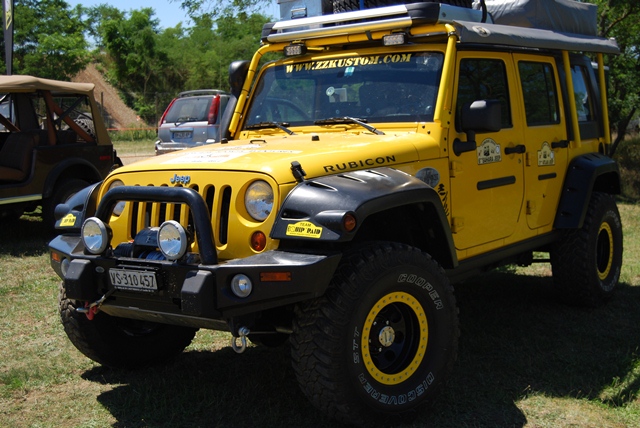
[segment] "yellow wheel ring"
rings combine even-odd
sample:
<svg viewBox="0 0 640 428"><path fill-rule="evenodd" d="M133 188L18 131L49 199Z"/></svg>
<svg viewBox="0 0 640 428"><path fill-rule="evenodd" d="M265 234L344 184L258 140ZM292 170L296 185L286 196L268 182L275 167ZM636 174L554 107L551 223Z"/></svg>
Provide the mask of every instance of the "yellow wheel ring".
<svg viewBox="0 0 640 428"><path fill-rule="evenodd" d="M414 296L404 292L393 292L384 296L375 303L366 318L361 339L362 359L369 374L377 381L385 385L396 385L410 378L418 368L425 356L428 340L428 321L422 306ZM407 340L414 345L407 344L402 352L409 360L410 356L406 353L414 353L413 357L407 365L399 370L392 373L388 373L381 370L374 361L370 344L372 339L373 328L381 311L391 305L404 305L409 309L417 324L406 333L419 335L417 341ZM412 346L410 350L406 346Z"/></svg>
<svg viewBox="0 0 640 428"><path fill-rule="evenodd" d="M613 231L608 223L602 223L599 230L597 238L597 253L596 258L598 275L599 279L604 281L608 276L611 270L613 263L614 248ZM603 264L605 269L601 269L601 262L607 262ZM604 242L600 240L604 238Z"/></svg>

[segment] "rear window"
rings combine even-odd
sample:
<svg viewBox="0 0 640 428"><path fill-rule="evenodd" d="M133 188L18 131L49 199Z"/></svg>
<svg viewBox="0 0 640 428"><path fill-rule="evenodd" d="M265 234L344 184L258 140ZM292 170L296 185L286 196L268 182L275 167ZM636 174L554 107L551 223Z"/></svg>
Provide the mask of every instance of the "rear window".
<svg viewBox="0 0 640 428"><path fill-rule="evenodd" d="M186 98L178 98L173 104L165 119L165 122L173 123L180 122L192 122L207 121L210 105L213 97L188 97Z"/></svg>

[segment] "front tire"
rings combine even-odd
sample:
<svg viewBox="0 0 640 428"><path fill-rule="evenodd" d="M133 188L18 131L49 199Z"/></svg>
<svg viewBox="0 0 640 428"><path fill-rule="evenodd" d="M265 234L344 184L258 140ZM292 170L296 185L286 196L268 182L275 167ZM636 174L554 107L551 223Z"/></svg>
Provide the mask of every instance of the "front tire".
<svg viewBox="0 0 640 428"><path fill-rule="evenodd" d="M389 417L411 417L418 406L427 403L443 385L456 357L459 330L456 304L452 288L442 270L428 255L415 248L391 243L381 243L346 253L325 296L297 305L291 340L293 364L300 386L313 404L333 417L345 422L358 424L379 423Z"/></svg>
<svg viewBox="0 0 640 428"><path fill-rule="evenodd" d="M623 251L623 234L620 216L613 196L608 194L593 192L582 228L569 232L550 252L553 273L554 285L561 294L562 299L568 303L581 306L596 307L601 305L611 298L617 286L621 271Z"/></svg>
<svg viewBox="0 0 640 428"><path fill-rule="evenodd" d="M192 328L113 317L103 312L98 312L93 319L89 320L85 314L77 312L76 308L84 303L78 301L67 299L63 286L60 286L59 311L62 324L69 339L78 350L89 358L101 364L109 367L130 369L161 363L180 354L192 341L197 330Z"/></svg>

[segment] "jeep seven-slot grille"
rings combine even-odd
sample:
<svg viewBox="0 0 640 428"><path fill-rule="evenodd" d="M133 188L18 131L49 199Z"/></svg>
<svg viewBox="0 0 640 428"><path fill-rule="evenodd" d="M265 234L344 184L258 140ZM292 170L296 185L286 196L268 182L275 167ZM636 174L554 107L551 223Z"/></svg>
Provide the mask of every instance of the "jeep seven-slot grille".
<svg viewBox="0 0 640 428"><path fill-rule="evenodd" d="M130 228L130 235L133 239L139 231L149 227L156 227L169 220L174 220L186 227L189 231L194 232L192 213L186 204L155 202L132 202ZM212 185L205 186L202 192L196 184L189 187L198 192L205 200L212 223L214 234L218 244L223 245L227 244L229 219L232 190L229 186L224 186L216 199L216 188Z"/></svg>

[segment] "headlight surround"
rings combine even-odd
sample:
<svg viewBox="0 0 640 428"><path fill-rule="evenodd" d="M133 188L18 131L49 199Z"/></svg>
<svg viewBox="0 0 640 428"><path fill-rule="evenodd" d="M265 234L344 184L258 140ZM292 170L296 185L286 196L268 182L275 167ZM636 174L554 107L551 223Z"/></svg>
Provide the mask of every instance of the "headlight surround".
<svg viewBox="0 0 640 428"><path fill-rule="evenodd" d="M124 210L125 206L125 201L118 201L116 205L113 210L112 214L115 216L120 216ZM124 186L124 183L120 180L114 180L109 186L108 190L110 190L114 188Z"/></svg>
<svg viewBox="0 0 640 428"><path fill-rule="evenodd" d="M264 221L272 211L274 203L274 194L273 190L269 184L261 179L250 184L245 193L245 207L250 216L255 220L260 221Z"/></svg>
<svg viewBox="0 0 640 428"><path fill-rule="evenodd" d="M167 259L172 261L180 259L186 252L188 245L188 238L184 227L174 220L164 221L158 230L157 241L160 250Z"/></svg>
<svg viewBox="0 0 640 428"><path fill-rule="evenodd" d="M103 253L109 245L110 237L110 230L108 227L103 221L96 217L90 217L85 220L82 226L81 233L81 238L84 246L88 252L95 255Z"/></svg>

